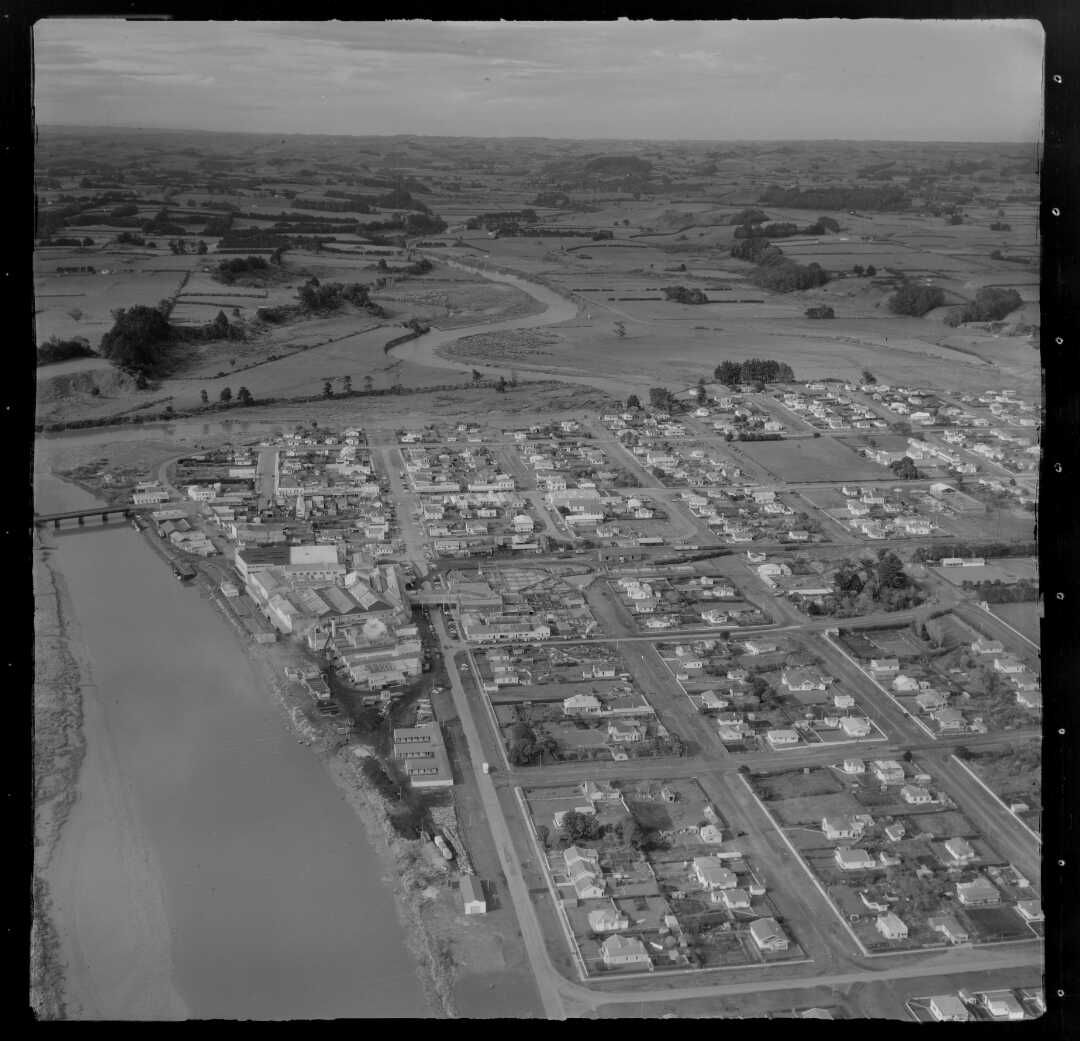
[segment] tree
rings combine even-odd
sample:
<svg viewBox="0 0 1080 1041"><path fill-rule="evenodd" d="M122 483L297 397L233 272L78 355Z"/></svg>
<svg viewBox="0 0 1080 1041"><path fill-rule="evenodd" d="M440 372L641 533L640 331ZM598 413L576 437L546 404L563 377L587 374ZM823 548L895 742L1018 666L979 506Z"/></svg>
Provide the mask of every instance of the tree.
<svg viewBox="0 0 1080 1041"><path fill-rule="evenodd" d="M334 397L333 387L331 381L328 379L324 381L323 388L323 397L328 399Z"/></svg>
<svg viewBox="0 0 1080 1041"><path fill-rule="evenodd" d="M202 403L206 405L209 401L208 393L206 389L202 389L200 392L200 398Z"/></svg>
<svg viewBox="0 0 1080 1041"><path fill-rule="evenodd" d="M102 338L99 348L100 353L119 367L127 371L145 374L155 371L164 359L166 347L172 332L167 319L167 313L158 308L137 305L128 309L120 308L113 311L114 325Z"/></svg>
<svg viewBox="0 0 1080 1041"><path fill-rule="evenodd" d="M497 391L501 393L505 393L507 388L507 382L504 376L500 376L496 386Z"/></svg>
<svg viewBox="0 0 1080 1041"><path fill-rule="evenodd" d="M915 465L913 460L908 456L904 456L900 460L896 460L890 463L889 467L898 478L906 480L913 479L918 479L922 476Z"/></svg>
<svg viewBox="0 0 1080 1041"><path fill-rule="evenodd" d="M476 369L472 369L472 382L474 386L479 384L482 378L482 373Z"/></svg>
<svg viewBox="0 0 1080 1041"><path fill-rule="evenodd" d="M204 241L200 240L197 247L197 252L199 255L203 255L207 253L208 249L206 244Z"/></svg>
<svg viewBox="0 0 1080 1041"><path fill-rule="evenodd" d="M639 397L635 394L631 394L628 398L626 404L627 410L636 410L641 408L641 403Z"/></svg>
<svg viewBox="0 0 1080 1041"><path fill-rule="evenodd" d="M707 399L707 393L704 378L700 378L695 394L696 401L699 406L705 404Z"/></svg>
<svg viewBox="0 0 1080 1041"><path fill-rule="evenodd" d="M896 314L919 317L934 309L943 305L945 301L944 291L940 287L930 286L923 286L909 280L904 282L894 295L888 298L887 304L890 310Z"/></svg>
<svg viewBox="0 0 1080 1041"><path fill-rule="evenodd" d="M910 585L910 580L906 574L903 564L899 557L892 551L883 549L879 551L878 559L875 568L875 574L879 587L886 589L899 589Z"/></svg>
<svg viewBox="0 0 1080 1041"><path fill-rule="evenodd" d="M84 237L81 243L83 247L89 247L93 245L93 239L89 237Z"/></svg>
<svg viewBox="0 0 1080 1041"><path fill-rule="evenodd" d="M351 375L346 374L343 378L343 390L346 395L350 395L352 392L352 382Z"/></svg>
<svg viewBox="0 0 1080 1041"><path fill-rule="evenodd" d="M870 370L864 369L862 372L862 378L865 384L876 384L877 382L876 378Z"/></svg>
<svg viewBox="0 0 1080 1041"><path fill-rule="evenodd" d="M373 378L369 373L363 377L364 387L366 393L371 393L373 386Z"/></svg>
<svg viewBox="0 0 1080 1041"><path fill-rule="evenodd" d="M872 277L876 276L877 272L876 268L872 265L868 265L866 269L866 274L868 277Z"/></svg>
<svg viewBox="0 0 1080 1041"><path fill-rule="evenodd" d="M862 277L864 273L865 268L861 265L855 264L852 269L854 274L858 277Z"/></svg>
<svg viewBox="0 0 1080 1041"><path fill-rule="evenodd" d="M564 816L562 831L574 842L599 838L600 826L595 814L585 814L571 810Z"/></svg>
<svg viewBox="0 0 1080 1041"><path fill-rule="evenodd" d="M228 404L232 399L233 395L231 389L227 386L221 390L219 397L221 401Z"/></svg>
<svg viewBox="0 0 1080 1041"><path fill-rule="evenodd" d="M731 361L724 361L718 366L714 372L714 376L716 381L726 386L735 386L739 381L740 371L741 367L738 363Z"/></svg>
<svg viewBox="0 0 1080 1041"><path fill-rule="evenodd" d="M247 406L253 404L253 396L246 386L242 386L237 393L237 399L240 404Z"/></svg>
<svg viewBox="0 0 1080 1041"><path fill-rule="evenodd" d="M621 321L616 321L614 324L614 331L617 338L625 338L627 334L626 333L625 323Z"/></svg>

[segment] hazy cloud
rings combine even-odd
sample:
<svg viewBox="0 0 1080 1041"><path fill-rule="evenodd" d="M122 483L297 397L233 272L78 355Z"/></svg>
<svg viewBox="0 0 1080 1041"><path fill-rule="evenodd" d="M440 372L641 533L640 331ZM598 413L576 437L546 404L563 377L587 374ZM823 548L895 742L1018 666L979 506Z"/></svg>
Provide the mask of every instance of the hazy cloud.
<svg viewBox="0 0 1080 1041"><path fill-rule="evenodd" d="M1041 133L1042 28L1033 21L792 20L773 22L316 22L127 22L117 19L47 19L35 26L36 109L41 122L314 133L395 133L644 138L873 138L971 140L1034 140Z"/></svg>

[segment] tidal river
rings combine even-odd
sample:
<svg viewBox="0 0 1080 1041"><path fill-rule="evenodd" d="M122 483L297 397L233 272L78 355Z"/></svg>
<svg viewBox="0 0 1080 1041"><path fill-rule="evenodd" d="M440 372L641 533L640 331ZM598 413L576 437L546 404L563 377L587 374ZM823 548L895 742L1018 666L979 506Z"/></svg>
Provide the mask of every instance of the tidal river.
<svg viewBox="0 0 1080 1041"><path fill-rule="evenodd" d="M262 684L228 625L196 589L177 584L166 565L127 524L104 527L96 519L84 530L49 535L57 547L50 560L67 585L78 639L91 666L92 682L84 690L86 757L79 776L79 794L48 872L55 921L68 967L68 989L86 1016L113 1020L147 1016L251 1019L430 1016L382 868L357 818L317 757L287 731L280 708ZM93 497L38 470L35 508L41 512L94 505Z"/></svg>

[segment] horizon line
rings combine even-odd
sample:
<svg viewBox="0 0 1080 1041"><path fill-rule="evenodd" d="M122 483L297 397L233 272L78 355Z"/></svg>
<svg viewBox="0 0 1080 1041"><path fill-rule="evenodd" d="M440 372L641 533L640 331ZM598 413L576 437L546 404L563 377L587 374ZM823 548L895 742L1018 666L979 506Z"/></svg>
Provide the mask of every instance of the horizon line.
<svg viewBox="0 0 1080 1041"><path fill-rule="evenodd" d="M1042 145L1042 132L1037 138L984 140L980 139L869 138L822 137L800 138L781 137L753 138L683 138L604 136L587 137L508 134L441 134L405 131L396 133L379 132L359 133L309 132L277 130L254 131L248 130L218 130L196 127L170 127L141 124L86 124L48 123L35 120L34 130L48 129L61 130L139 131L165 133L190 133L255 137L343 138L350 139L383 138L414 138L464 140L572 141L577 142L605 141L635 143L701 144L818 143L994 145Z"/></svg>

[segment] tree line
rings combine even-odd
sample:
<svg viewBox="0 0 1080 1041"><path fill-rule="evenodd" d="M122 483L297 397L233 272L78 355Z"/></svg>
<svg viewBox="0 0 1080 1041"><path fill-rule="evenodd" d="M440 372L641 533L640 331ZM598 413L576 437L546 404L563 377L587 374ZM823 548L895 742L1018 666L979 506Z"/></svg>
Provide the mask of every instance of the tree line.
<svg viewBox="0 0 1080 1041"><path fill-rule="evenodd" d="M742 384L765 384L779 382L796 382L792 368L787 364L771 359L746 359L742 362L726 361L719 364L714 371L714 379L718 382L730 387Z"/></svg>

